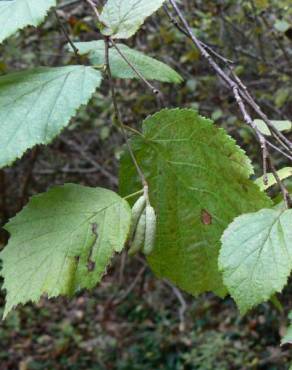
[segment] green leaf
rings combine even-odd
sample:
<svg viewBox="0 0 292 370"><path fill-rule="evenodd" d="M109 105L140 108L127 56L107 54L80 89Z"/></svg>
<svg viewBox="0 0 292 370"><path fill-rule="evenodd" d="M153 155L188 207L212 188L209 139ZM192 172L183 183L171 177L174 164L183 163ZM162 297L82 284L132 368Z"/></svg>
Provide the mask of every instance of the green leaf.
<svg viewBox="0 0 292 370"><path fill-rule="evenodd" d="M219 259L219 266L223 273L224 282L233 298L234 298L242 313L256 305L269 299L273 294L282 290L286 283L291 271L292 265L292 210L281 211L270 209L262 209L256 213L244 214L235 219L228 227L225 231L222 237L222 246Z"/></svg>
<svg viewBox="0 0 292 370"><path fill-rule="evenodd" d="M4 317L14 306L30 301L37 302L43 294L53 297L60 295L70 295L81 288L93 288L101 279L115 252L121 252L126 240L130 228L131 211L128 203L113 192L103 188L90 188L72 184L55 187L46 193L33 197L25 208L4 227L11 235L8 245L1 253L0 257L3 261L3 268L1 273L4 278L3 289L7 290L6 303Z"/></svg>
<svg viewBox="0 0 292 370"><path fill-rule="evenodd" d="M289 315L288 315L290 323L289 327L288 328L284 337L283 337L281 341L281 345L290 344L292 344L292 312L290 311Z"/></svg>
<svg viewBox="0 0 292 370"><path fill-rule="evenodd" d="M264 176L261 177L255 180L255 183L259 186L262 191L265 190L266 190L276 184L277 184L277 182L272 172L267 174L268 183L266 185L264 182ZM277 171L278 177L279 175L280 180L283 180L291 176L292 176L292 167L286 167Z"/></svg>
<svg viewBox="0 0 292 370"><path fill-rule="evenodd" d="M167 65L138 51L134 50L123 44L117 44L117 46L130 63L143 75L145 79L162 81L165 82L179 83L182 81L182 77L175 71ZM89 57L92 64L100 66L102 68L105 64L105 46L104 41L100 40L99 41L81 42L74 43L78 49L80 54L89 54ZM109 48L109 58L111 70L113 77L126 79L131 78L139 78L133 70L120 55L115 48Z"/></svg>
<svg viewBox="0 0 292 370"><path fill-rule="evenodd" d="M90 67L78 66L69 66L58 68L40 68L30 71L21 72L10 74L0 78L0 168L10 164L16 159L23 155L26 150L38 144L47 144L51 142L69 122L71 118L82 104L86 104L96 89L100 85L101 79L101 73Z"/></svg>
<svg viewBox="0 0 292 370"><path fill-rule="evenodd" d="M158 216L157 235L154 251L148 260L154 272L160 277L166 278L186 291L195 294L207 291L213 291L220 296L227 292L223 285L217 262L220 245L220 238L227 225L239 214L254 211L271 204L269 200L249 178L252 168L248 159L232 138L222 129L218 129L211 121L200 116L193 110L166 109L146 119L143 125L143 136L134 137L132 144L135 155L147 178L152 203ZM136 179L135 169L127 153L122 159L120 174L120 192L125 195L140 189L141 185Z"/></svg>
<svg viewBox="0 0 292 370"><path fill-rule="evenodd" d="M274 126L274 127L280 131L291 131L292 127L292 122L288 120L272 120L271 122ZM271 134L270 130L264 121L259 119L255 119L254 122L257 127L261 132L262 134L266 135L271 136Z"/></svg>
<svg viewBox="0 0 292 370"><path fill-rule="evenodd" d="M108 0L102 11L100 19L106 26L102 31L103 35L112 36L112 38L127 39L134 35L143 23L144 23L145 19L155 12L161 7L165 0Z"/></svg>
<svg viewBox="0 0 292 370"><path fill-rule="evenodd" d="M56 6L56 0L2 0L0 3L0 22L1 26L0 31L0 42L13 34L18 30L30 25L31 26L36 26L40 24L46 16L48 11L51 7Z"/></svg>

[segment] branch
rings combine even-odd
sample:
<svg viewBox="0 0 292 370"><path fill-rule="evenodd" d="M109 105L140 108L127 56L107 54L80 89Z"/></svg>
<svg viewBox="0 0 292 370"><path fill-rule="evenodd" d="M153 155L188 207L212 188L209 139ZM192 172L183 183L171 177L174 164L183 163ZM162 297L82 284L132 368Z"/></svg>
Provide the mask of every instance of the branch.
<svg viewBox="0 0 292 370"><path fill-rule="evenodd" d="M245 123L252 128L259 142L262 151L263 163L264 181L267 182L267 168L269 163L273 174L281 190L287 208L292 205L292 202L288 192L283 183L279 178L272 162L272 159L268 150L267 145L271 146L271 144L260 131L255 124L247 110L244 103L247 103L264 121L270 129L274 137L283 148L288 151L288 158L292 152L292 144L281 132L277 130L267 116L265 115L249 93L246 87L242 82L235 74L229 63L225 62L225 64L234 78L229 77L220 66L216 62L206 48L202 44L201 42L194 34L186 19L177 5L175 0L169 0L176 14L180 20L183 26L178 26L181 31L191 39L202 55L220 78L227 84L231 90L242 114ZM225 60L220 57L221 62ZM274 149L278 148L273 146Z"/></svg>

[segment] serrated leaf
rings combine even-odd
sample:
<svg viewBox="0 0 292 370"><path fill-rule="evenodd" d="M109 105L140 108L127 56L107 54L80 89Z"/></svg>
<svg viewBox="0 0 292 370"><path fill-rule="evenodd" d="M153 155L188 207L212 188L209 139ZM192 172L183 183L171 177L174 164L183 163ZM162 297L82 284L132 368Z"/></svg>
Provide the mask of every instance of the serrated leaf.
<svg viewBox="0 0 292 370"><path fill-rule="evenodd" d="M31 301L38 301L43 294L53 297L60 295L69 295L82 288L92 288L100 281L115 252L121 252L126 240L130 228L131 211L127 202L110 190L99 188L91 188L70 184L63 186L54 187L46 193L33 197L25 208L4 227L11 235L9 242L5 249L1 252L0 257L3 261L3 267L1 274L4 278L3 289L7 289L6 303L4 317L14 306Z"/></svg>
<svg viewBox="0 0 292 370"><path fill-rule="evenodd" d="M266 185L264 182L264 176L262 176L254 181L259 186L261 190L266 190L274 185L278 184L277 183L277 182L273 174L274 173L267 173L267 176L268 182ZM277 171L277 173L279 177L280 180L283 180L291 176L292 176L292 167L285 167Z"/></svg>
<svg viewBox="0 0 292 370"><path fill-rule="evenodd" d="M292 127L292 122L288 120L271 120L271 122L277 130L282 131L291 131ZM262 134L266 135L271 136L271 133L269 128L264 121L259 119L255 119L254 122L257 127L261 132Z"/></svg>
<svg viewBox="0 0 292 370"><path fill-rule="evenodd" d="M15 73L0 77L0 168L10 164L15 160L23 155L26 150L38 144L47 144L51 142L69 122L72 117L80 106L87 103L96 89L100 85L101 79L101 73L90 67L78 66L69 66L58 68L40 68L29 71Z"/></svg>
<svg viewBox="0 0 292 370"><path fill-rule="evenodd" d="M136 50L132 49L125 45L121 44L117 44L117 46L130 63L143 75L145 79L154 80L165 82L179 83L182 81L182 77L174 70L167 65ZM80 54L88 54L92 64L97 65L101 67L105 65L105 45L103 40L98 41L80 42L75 43L76 48L77 47ZM113 77L126 79L139 78L133 70L121 56L115 48L109 48L109 58L111 70Z"/></svg>
<svg viewBox="0 0 292 370"><path fill-rule="evenodd" d="M225 231L222 237L222 246L219 259L219 266L223 273L224 282L228 289L231 295L235 300L241 312L244 313L254 306L269 299L273 294L282 290L286 283L291 271L292 265L292 210L281 211L270 209L263 209L255 213L241 215L232 222Z"/></svg>
<svg viewBox="0 0 292 370"><path fill-rule="evenodd" d="M102 31L103 34L113 38L126 39L134 35L143 23L144 23L145 19L155 12L161 7L165 0L108 0L102 11L100 19L106 26Z"/></svg>
<svg viewBox="0 0 292 370"><path fill-rule="evenodd" d="M271 204L269 200L249 178L252 168L248 159L232 138L222 129L218 129L211 121L200 116L193 110L166 109L146 119L143 125L143 136L134 137L132 144L135 155L147 178L152 203L158 216L157 235L154 251L148 259L150 266L159 277L167 278L184 290L193 294L198 294L205 291L213 291L219 295L224 295L226 290L222 282L222 277L218 270L217 262L220 245L220 238L227 225L239 214L256 210ZM137 181L134 167L127 153L122 159L120 174L120 189L122 194L129 194L140 189L141 185Z"/></svg>
<svg viewBox="0 0 292 370"><path fill-rule="evenodd" d="M13 34L18 30L30 25L31 26L36 26L40 24L46 16L48 11L51 7L56 6L56 0L0 0L0 22L1 26L0 31L0 42Z"/></svg>

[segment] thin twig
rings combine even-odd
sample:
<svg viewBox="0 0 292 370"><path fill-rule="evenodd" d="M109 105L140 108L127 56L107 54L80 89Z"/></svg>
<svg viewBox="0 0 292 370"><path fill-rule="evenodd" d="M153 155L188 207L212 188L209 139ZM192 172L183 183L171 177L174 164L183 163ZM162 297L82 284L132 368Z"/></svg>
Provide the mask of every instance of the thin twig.
<svg viewBox="0 0 292 370"><path fill-rule="evenodd" d="M110 45L111 45L115 48L118 53L122 58L128 65L142 82L146 85L157 98L159 105L162 103L164 106L164 100L162 92L157 88L152 85L141 73L129 60L126 56L121 50L112 38L113 37L107 36ZM99 12L98 11L96 7L96 6L92 0L85 0L89 5L90 6L99 22L100 23L102 23Z"/></svg>
<svg viewBox="0 0 292 370"><path fill-rule="evenodd" d="M246 86L243 90L244 85L239 83L240 79L234 80L228 76L222 68L217 64L209 53L202 45L200 41L194 34L187 21L178 7L175 0L169 0L172 6L183 25L188 35L204 57L222 80L231 88L234 94L234 88L236 89L242 98L264 121L271 130L273 132L276 134L275 139L279 138L282 140L277 142L279 142L281 146L283 141L286 145L286 149L288 147L290 154L292 154L292 144L280 131L276 129L272 123L268 118L263 112L248 92ZM227 68L232 72L233 70L229 63L226 63Z"/></svg>
<svg viewBox="0 0 292 370"><path fill-rule="evenodd" d="M272 162L267 146L268 145L267 140L255 124L247 110L244 103L245 102L256 111L265 122L275 135L274 136L281 145L284 141L284 147L286 150L288 145L289 154L292 147L292 144L282 133L278 131L252 98L247 89L239 78L235 79L230 78L224 71L215 61L209 53L203 46L198 38L194 34L187 21L177 5L175 0L169 0L175 12L182 23L185 31L191 39L202 55L208 62L210 66L214 69L218 76L228 85L232 92L243 116L245 123L249 125L253 129L260 144L262 151L264 178L267 178L267 161L269 160L270 166ZM274 175L277 182L280 187L287 207L291 204L291 201L287 190L279 177ZM232 68L227 62L227 67L233 72Z"/></svg>
<svg viewBox="0 0 292 370"><path fill-rule="evenodd" d="M39 151L38 147L37 147L33 149L31 153L29 162L29 166L25 174L25 177L22 182L21 196L20 197L18 207L18 212L24 206L27 201L28 197L28 191L30 183L33 177L33 170L36 163Z"/></svg>
<svg viewBox="0 0 292 370"><path fill-rule="evenodd" d="M109 37L110 42L115 49L122 58L134 72L144 83L155 95L162 95L162 93L147 80L144 77L128 59L122 52L118 46L111 37L110 39Z"/></svg>
<svg viewBox="0 0 292 370"><path fill-rule="evenodd" d="M54 13L58 23L67 41L70 45L74 53L78 60L80 60L80 57L78 48L75 46L62 22L56 10L54 10Z"/></svg>
<svg viewBox="0 0 292 370"><path fill-rule="evenodd" d="M179 312L179 316L180 322L179 328L181 332L185 330L185 313L187 309L187 305L185 300L182 294L179 289L174 286L169 282L167 280L163 280L165 284L171 288L174 294L178 300L180 304Z"/></svg>
<svg viewBox="0 0 292 370"><path fill-rule="evenodd" d="M148 188L147 182L143 172L140 167L137 161L127 136L119 109L116 96L115 88L113 83L110 65L109 60L109 41L108 37L105 37L105 55L106 69L111 92L114 109L117 122L120 128L134 165L140 178L144 188Z"/></svg>
<svg viewBox="0 0 292 370"><path fill-rule="evenodd" d="M128 288L120 297L113 301L112 305L116 306L122 303L129 295L132 292L139 281L141 277L145 272L147 268L146 264L145 266L142 267L136 276L133 281L129 286Z"/></svg>
<svg viewBox="0 0 292 370"><path fill-rule="evenodd" d="M113 185L116 186L118 185L118 179L114 176L102 166L99 164L93 159L84 151L82 147L75 142L62 137L60 137L60 141L62 142L71 148L73 147L79 154L82 157L92 165L96 170L101 172L106 178L108 178Z"/></svg>

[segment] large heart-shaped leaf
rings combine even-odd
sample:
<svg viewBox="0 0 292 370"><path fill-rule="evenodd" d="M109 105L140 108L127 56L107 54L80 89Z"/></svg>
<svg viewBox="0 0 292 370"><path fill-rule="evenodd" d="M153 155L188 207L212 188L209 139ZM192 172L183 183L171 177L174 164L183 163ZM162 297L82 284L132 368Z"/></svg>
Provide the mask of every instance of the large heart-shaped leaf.
<svg viewBox="0 0 292 370"><path fill-rule="evenodd" d="M258 212L242 215L235 219L229 226L224 233L222 239L222 247L220 252L219 265L223 273L224 282L233 298L234 298L242 313L256 305L267 300L276 292L280 292L286 283L292 268L292 210L283 210L263 209Z"/></svg>
<svg viewBox="0 0 292 370"><path fill-rule="evenodd" d="M70 184L53 188L49 192L33 197L27 206L5 226L11 237L8 244L1 253L0 257L3 261L3 268L1 274L4 278L3 288L7 290L6 303L4 317L17 304L40 300L41 294L46 294L50 297L72 294L81 288L92 288L100 281L115 252L120 252L124 246L130 228L131 211L128 203L113 192L103 188L91 188Z"/></svg>
<svg viewBox="0 0 292 370"><path fill-rule="evenodd" d="M152 80L156 80L164 82L178 83L182 81L182 77L175 71L167 65L136 50L132 49L125 45L121 44L116 44L126 58L138 72L143 75L145 79ZM103 40L98 41L82 42L75 43L76 48L77 47L80 54L88 54L92 64L102 67L105 65L105 45ZM113 77L128 79L126 78L138 78L137 74L132 69L115 48L109 48L109 59L111 70Z"/></svg>
<svg viewBox="0 0 292 370"><path fill-rule="evenodd" d="M155 12L161 7L165 0L108 0L102 11L100 19L106 26L101 32L105 35L109 35L114 38L126 39L134 35L143 23L144 23L145 19Z"/></svg>
<svg viewBox="0 0 292 370"><path fill-rule="evenodd" d="M0 77L0 168L10 164L16 159L23 155L26 150L38 144L45 144L50 143L55 136L69 123L70 119L82 104L86 104L96 89L100 85L101 79L101 73L90 67L78 66L67 66L69 67L51 68L39 68L35 70L15 73Z"/></svg>
<svg viewBox="0 0 292 370"><path fill-rule="evenodd" d="M37 26L42 22L50 8L56 5L56 0L1 0L0 3L0 42L13 34L18 30L30 25L33 26Z"/></svg>
<svg viewBox="0 0 292 370"><path fill-rule="evenodd" d="M149 186L151 200L158 216L157 237L153 254L149 258L149 264L158 276L167 278L183 289L193 294L208 291L213 291L222 296L226 293L217 264L221 235L229 223L240 214L257 210L270 205L270 201L249 178L253 168L244 153L226 133L223 129L218 129L211 121L201 117L193 110L170 109L162 111L146 119L143 125L143 134L133 138L132 144L135 155L146 176ZM128 194L140 189L130 157L127 153L123 158L120 174L121 194Z"/></svg>

